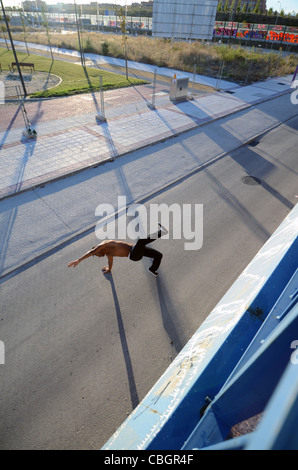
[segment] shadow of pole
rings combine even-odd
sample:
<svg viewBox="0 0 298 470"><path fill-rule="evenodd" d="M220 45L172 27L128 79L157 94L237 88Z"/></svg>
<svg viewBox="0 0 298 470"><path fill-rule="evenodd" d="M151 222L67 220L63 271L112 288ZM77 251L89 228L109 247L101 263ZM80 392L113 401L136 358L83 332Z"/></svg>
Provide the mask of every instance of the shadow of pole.
<svg viewBox="0 0 298 470"><path fill-rule="evenodd" d="M218 194L232 209L236 211L247 227L251 229L259 238L265 242L269 239L270 235L268 231L248 210L238 199L238 198L231 193L212 173L206 166L203 170L204 174L206 174L210 181L214 186ZM183 142L181 142L182 147L190 154L195 161L200 166L202 163L198 156Z"/></svg>
<svg viewBox="0 0 298 470"><path fill-rule="evenodd" d="M124 325L123 323L121 310L115 286L112 274L110 273L104 276L110 283L114 301L117 320L122 348L124 358L127 372L130 394L131 398L131 402L133 409L136 408L139 403L139 400L135 381L134 376L133 369L126 336Z"/></svg>
<svg viewBox="0 0 298 470"><path fill-rule="evenodd" d="M10 240L13 235L14 226L18 215L19 205L12 205L12 208L7 213L2 215L1 225L5 225L5 229L1 230L0 235L0 244L1 248L0 255L0 275L5 268L5 262L7 257L7 253L9 248ZM26 166L30 158L33 154L36 143L36 141L34 140L27 143L24 156L22 162L22 164L16 177L17 183L15 187L15 193L18 193L22 186L23 182L23 177L25 172Z"/></svg>
<svg viewBox="0 0 298 470"><path fill-rule="evenodd" d="M263 180L262 181L262 185L269 193L283 204L290 210L291 210L294 208L294 204L276 190L271 186Z"/></svg>
<svg viewBox="0 0 298 470"><path fill-rule="evenodd" d="M51 74L52 69L54 64L54 59L52 59L51 65L49 70L48 73L47 77L45 81L45 83L43 87L43 90L47 90L49 81Z"/></svg>
<svg viewBox="0 0 298 470"><path fill-rule="evenodd" d="M14 123L16 120L19 113L21 109L21 105L19 104L17 109L15 113L5 131L0 143L0 151L4 145L6 140L7 140L9 133L13 127Z"/></svg>

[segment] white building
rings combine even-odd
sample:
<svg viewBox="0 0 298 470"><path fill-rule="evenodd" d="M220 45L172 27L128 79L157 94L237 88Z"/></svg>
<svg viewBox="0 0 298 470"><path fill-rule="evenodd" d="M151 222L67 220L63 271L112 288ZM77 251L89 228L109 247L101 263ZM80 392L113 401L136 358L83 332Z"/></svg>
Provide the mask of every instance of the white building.
<svg viewBox="0 0 298 470"><path fill-rule="evenodd" d="M188 39L206 39L211 40L213 35L213 31L217 9L218 0L154 0L153 7L153 19L152 34L156 37Z"/></svg>

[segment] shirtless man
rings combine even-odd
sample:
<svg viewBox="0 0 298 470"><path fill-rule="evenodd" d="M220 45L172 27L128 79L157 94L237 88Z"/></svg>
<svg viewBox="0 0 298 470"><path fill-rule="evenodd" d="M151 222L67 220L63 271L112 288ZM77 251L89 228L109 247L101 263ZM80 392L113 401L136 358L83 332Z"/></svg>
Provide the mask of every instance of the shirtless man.
<svg viewBox="0 0 298 470"><path fill-rule="evenodd" d="M153 263L149 270L152 275L156 277L158 276L157 269L159 268L163 255L156 250L147 247L148 244L152 242L157 238L160 238L164 234L168 233L166 229L159 224L160 228L156 237L150 235L145 239L139 239L135 245L126 242L111 240L105 240L93 248L80 258L69 263L68 267L75 267L82 261L92 256L96 256L100 257L107 256L108 260L108 266L103 266L102 271L106 274L112 271L113 259L115 256L120 257L128 257L133 261L139 261L145 256L153 259Z"/></svg>

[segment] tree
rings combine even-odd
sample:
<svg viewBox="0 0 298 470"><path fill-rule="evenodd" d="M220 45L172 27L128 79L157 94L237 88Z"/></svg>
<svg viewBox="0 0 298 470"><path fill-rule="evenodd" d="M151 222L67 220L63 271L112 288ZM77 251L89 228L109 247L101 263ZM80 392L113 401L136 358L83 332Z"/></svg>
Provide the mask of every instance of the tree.
<svg viewBox="0 0 298 470"><path fill-rule="evenodd" d="M0 29L3 34L4 39L6 44L6 47L9 51L9 48L5 34L7 31L7 29L5 25L4 24L0 26ZM0 22L4 22L4 20L3 16L0 15ZM8 23L10 20L10 19L8 16L7 19Z"/></svg>
<svg viewBox="0 0 298 470"><path fill-rule="evenodd" d="M28 56L29 54L30 56L29 48L28 50L27 38L27 34L25 22L24 16L23 12L20 12L20 16L23 28L24 37L24 41L26 46Z"/></svg>
<svg viewBox="0 0 298 470"><path fill-rule="evenodd" d="M224 11L227 12L230 10L230 5L229 0L226 0L224 8Z"/></svg>
<svg viewBox="0 0 298 470"><path fill-rule="evenodd" d="M258 0L256 4L254 10L253 8L253 13L258 14L262 13L261 12L261 7L260 0Z"/></svg>
<svg viewBox="0 0 298 470"><path fill-rule="evenodd" d="M49 44L52 60L53 62L54 60L52 48L51 41L51 37L50 30L48 24L48 20L45 14L45 9L43 4L42 6L42 16L43 26L45 27L46 31L47 38L48 40L48 46Z"/></svg>
<svg viewBox="0 0 298 470"><path fill-rule="evenodd" d="M222 12L223 10L222 0L220 0L218 4L217 9L218 12Z"/></svg>
<svg viewBox="0 0 298 470"><path fill-rule="evenodd" d="M0 29L3 34L4 39L6 44L6 48L9 49L7 41L5 34L7 31L6 27L3 25L1 25Z"/></svg>
<svg viewBox="0 0 298 470"><path fill-rule="evenodd" d="M122 40L124 48L125 59L126 67L126 78L128 81L128 73L127 54L127 40L126 21L126 13L122 7L121 7L120 11L121 25L120 23L121 28Z"/></svg>
<svg viewBox="0 0 298 470"><path fill-rule="evenodd" d="M241 12L241 2L242 4L241 0L239 0L237 5L236 10L238 13Z"/></svg>

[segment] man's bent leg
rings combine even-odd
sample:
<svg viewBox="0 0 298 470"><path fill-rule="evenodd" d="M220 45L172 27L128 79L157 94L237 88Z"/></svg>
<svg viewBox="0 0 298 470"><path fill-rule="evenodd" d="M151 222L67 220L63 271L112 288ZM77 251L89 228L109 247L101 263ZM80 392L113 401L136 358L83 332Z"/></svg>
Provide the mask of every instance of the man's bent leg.
<svg viewBox="0 0 298 470"><path fill-rule="evenodd" d="M144 249L144 256L153 259L153 261L152 266L148 269L152 272L155 273L158 269L161 263L161 261L163 257L162 253L154 249L145 247L147 248Z"/></svg>

